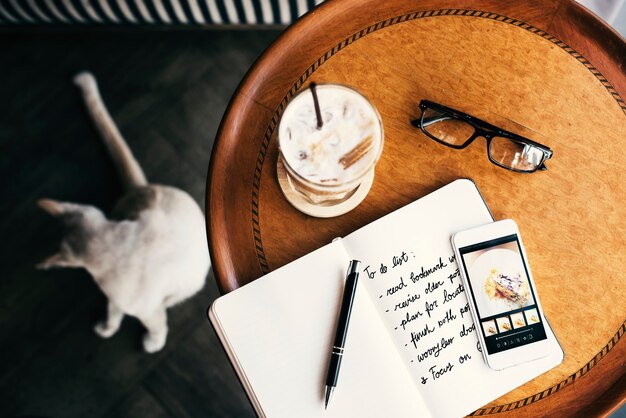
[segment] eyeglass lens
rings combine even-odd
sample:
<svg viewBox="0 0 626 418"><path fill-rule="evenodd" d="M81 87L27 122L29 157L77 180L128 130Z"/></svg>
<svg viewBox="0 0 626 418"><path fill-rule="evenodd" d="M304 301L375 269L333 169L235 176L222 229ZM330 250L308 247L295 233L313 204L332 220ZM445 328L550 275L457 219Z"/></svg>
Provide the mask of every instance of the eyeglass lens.
<svg viewBox="0 0 626 418"><path fill-rule="evenodd" d="M463 144L473 135L475 131L474 127L466 122L454 118L446 114L433 109L427 108L424 112L422 120L422 127L431 135L440 141L453 146L459 146Z"/></svg>
<svg viewBox="0 0 626 418"><path fill-rule="evenodd" d="M489 147L489 153L492 159L500 165L520 171L534 171L541 163L544 155L543 151L531 145L515 141L507 138L497 136L492 138Z"/></svg>

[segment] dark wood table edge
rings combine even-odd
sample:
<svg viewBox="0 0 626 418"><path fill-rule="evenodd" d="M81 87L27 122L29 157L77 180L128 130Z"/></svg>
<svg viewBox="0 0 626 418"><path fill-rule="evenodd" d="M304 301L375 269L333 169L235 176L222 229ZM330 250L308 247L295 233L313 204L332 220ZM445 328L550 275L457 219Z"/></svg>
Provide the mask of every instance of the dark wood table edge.
<svg viewBox="0 0 626 418"><path fill-rule="evenodd" d="M228 235L226 224L212 221L225 218L217 215L221 208L211 206L212 198L218 191L213 187L215 183L217 159L228 141L225 137L235 135L230 128L230 118L235 110L239 109L244 102L268 108L254 98L254 83L261 76L267 64L267 56L283 45L288 37L300 30L313 13L331 12L332 2L327 2L309 13L291 26L260 56L241 82L228 106L219 128L212 153L208 171L206 195L207 235L217 283L222 295L239 287L231 257L226 257L228 251L222 239ZM613 357L626 352L623 341L618 345L626 326L625 320L618 331L602 350L577 372L550 388L521 400L507 404L477 410L472 415L482 415L506 412L530 405L544 399L558 391L565 397L566 392L580 392L580 378L584 377L588 387L605 380L599 370L591 377L588 372L597 365L601 365L608 369L606 358L610 351ZM607 55L615 61L622 64L620 68L626 68L626 42L617 32L585 8L572 0L561 0L556 11L552 15L545 32L561 32L556 17L560 14L584 20L588 27L595 28L594 34L598 37L602 36L610 42L605 43L600 53L590 49L583 42L567 43L584 57L592 57L603 58ZM626 388L623 382L626 369L623 359L617 366L617 378L601 396L578 410L605 416L615 410L626 401ZM624 92L626 86L619 84L613 84L605 78L607 85L616 92L614 96L622 108L626 109L619 92ZM600 75L614 72L603 62L597 67ZM573 397L569 394L565 400ZM574 393L574 398L581 395ZM578 385L573 384L577 380Z"/></svg>
<svg viewBox="0 0 626 418"><path fill-rule="evenodd" d="M215 185L214 177L220 174L217 170L219 156L223 153L221 150L224 146L225 140L219 140L225 136L224 131L227 129L229 117L232 113L232 109L236 109L241 106L238 102L242 100L248 100L246 96L240 94L240 90L246 82L248 78L249 71L236 89L225 111L216 135L210 158L206 186L205 199L206 231L212 267L217 285L221 295L228 293L233 290L237 289L239 286L235 276L230 272L234 271L232 264L232 258L225 257L226 252L220 249L223 247L221 240L229 235L222 217L217 221L215 217L219 214L223 213L223 208L217 206L217 199L218 193L214 191L213 186ZM258 59L252 67L253 69L258 64Z"/></svg>

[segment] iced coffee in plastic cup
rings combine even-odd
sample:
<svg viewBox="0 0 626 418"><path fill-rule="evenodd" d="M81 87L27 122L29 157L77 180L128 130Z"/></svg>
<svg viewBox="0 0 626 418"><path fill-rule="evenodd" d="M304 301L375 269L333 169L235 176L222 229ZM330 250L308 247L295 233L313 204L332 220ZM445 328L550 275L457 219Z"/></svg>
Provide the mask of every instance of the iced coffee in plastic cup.
<svg viewBox="0 0 626 418"><path fill-rule="evenodd" d="M383 125L379 114L373 105L361 94L350 88L335 84L321 84L314 87L319 105L319 117L316 109L313 91L308 88L294 97L285 110L279 125L278 135L280 154L289 182L289 186L311 203L317 205L335 205L349 199L365 178L372 175L383 148Z"/></svg>

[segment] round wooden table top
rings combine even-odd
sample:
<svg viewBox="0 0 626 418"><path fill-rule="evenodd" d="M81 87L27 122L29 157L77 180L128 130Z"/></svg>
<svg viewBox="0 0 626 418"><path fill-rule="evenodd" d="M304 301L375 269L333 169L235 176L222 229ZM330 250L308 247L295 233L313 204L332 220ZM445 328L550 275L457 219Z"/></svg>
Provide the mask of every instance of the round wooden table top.
<svg viewBox="0 0 626 418"><path fill-rule="evenodd" d="M402 206L460 177L474 179L496 219L515 218L522 231L544 309L566 354L563 364L476 411L473 415L526 416L608 415L626 399L626 320L626 281L623 269L626 264L626 102L626 44L620 36L585 9L570 0L519 1L357 0L330 1L307 14L282 34L251 69L234 96L222 122L212 155L207 186L207 223L214 270L221 292L231 291ZM282 197L276 175L277 149L276 126L291 96L311 82L338 82L357 88L373 101L383 119L386 142L370 194L354 211L332 219L312 218L297 211ZM523 176L500 168L488 161L483 139L460 151L438 145L409 124L419 113L418 102L425 98L460 109L505 128L521 125L555 151L546 171Z"/></svg>

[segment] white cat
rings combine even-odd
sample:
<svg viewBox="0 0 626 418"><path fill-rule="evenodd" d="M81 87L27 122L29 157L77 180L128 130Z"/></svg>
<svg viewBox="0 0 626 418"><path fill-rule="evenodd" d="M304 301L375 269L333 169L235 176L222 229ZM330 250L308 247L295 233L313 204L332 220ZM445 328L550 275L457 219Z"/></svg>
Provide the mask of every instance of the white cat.
<svg viewBox="0 0 626 418"><path fill-rule="evenodd" d="M168 330L166 309L190 297L203 287L210 264L203 213L197 204L186 192L172 187L148 184L144 174L114 123L101 99L95 79L90 73L81 73L73 79L80 88L89 112L102 136L126 188L126 193L117 204L112 219L107 218L100 210L92 206L43 199L38 202L41 208L63 221L67 228L67 233L61 245L60 251L40 264L38 268L65 267L83 267L89 272L108 299L108 313L106 319L95 326L96 333L105 339L112 336L119 328L125 314L137 317L147 329L143 342L144 350L150 353L158 351L165 345Z"/></svg>

